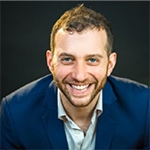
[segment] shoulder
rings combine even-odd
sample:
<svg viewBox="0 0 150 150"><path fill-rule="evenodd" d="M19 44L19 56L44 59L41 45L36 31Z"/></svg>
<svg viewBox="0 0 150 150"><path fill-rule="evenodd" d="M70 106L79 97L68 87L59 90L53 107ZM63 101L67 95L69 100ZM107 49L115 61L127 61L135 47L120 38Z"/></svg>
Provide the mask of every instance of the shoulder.
<svg viewBox="0 0 150 150"><path fill-rule="evenodd" d="M13 99L17 100L26 99L27 101L27 97L29 100L31 96L32 98L38 96L36 95L40 95L46 91L44 90L46 90L53 79L51 74L50 74L35 80L27 84L13 92L8 95L4 98L2 99L6 99L8 101L12 101Z"/></svg>
<svg viewBox="0 0 150 150"><path fill-rule="evenodd" d="M111 77L108 77L108 82L112 88L114 92L117 96L122 97L123 99L127 98L125 99L137 99L135 100L141 99L139 100L143 99L143 98L148 100L149 98L150 90L149 86L146 85L130 79L113 76L109 76Z"/></svg>
<svg viewBox="0 0 150 150"><path fill-rule="evenodd" d="M48 75L31 82L8 95L2 99L1 104L1 109L4 115L9 116L11 115L12 118L16 119L16 122L18 122L18 120L27 119L28 117L33 115L34 119L35 118L35 114L36 112L36 117L43 112L43 108L45 107L41 107L45 98L46 98L46 93L52 91L50 87L51 84L53 79L51 75ZM22 117L23 116L25 117Z"/></svg>
<svg viewBox="0 0 150 150"><path fill-rule="evenodd" d="M128 88L126 89L127 91L132 90L138 90L143 91L141 90L145 91L146 89L146 92L149 88L150 87L146 85L130 79L126 78L119 77L113 76L109 76L108 78L108 82L113 86L118 89L123 88Z"/></svg>

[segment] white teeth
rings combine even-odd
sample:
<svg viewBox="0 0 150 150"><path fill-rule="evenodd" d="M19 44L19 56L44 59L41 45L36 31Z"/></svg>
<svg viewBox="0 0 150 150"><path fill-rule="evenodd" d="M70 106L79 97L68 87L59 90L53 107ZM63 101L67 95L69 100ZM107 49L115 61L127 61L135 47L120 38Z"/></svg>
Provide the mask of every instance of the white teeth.
<svg viewBox="0 0 150 150"><path fill-rule="evenodd" d="M81 86L72 85L73 88L77 90L84 90L90 85L85 85Z"/></svg>

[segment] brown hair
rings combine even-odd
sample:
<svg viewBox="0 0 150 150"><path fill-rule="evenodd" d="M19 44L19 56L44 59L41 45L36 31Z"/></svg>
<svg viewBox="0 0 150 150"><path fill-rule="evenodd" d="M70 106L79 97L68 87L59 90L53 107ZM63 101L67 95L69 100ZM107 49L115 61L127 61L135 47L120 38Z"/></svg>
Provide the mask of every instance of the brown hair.
<svg viewBox="0 0 150 150"><path fill-rule="evenodd" d="M81 4L67 11L57 20L52 29L52 31L50 37L50 46L52 53L53 54L54 54L55 42L55 36L57 32L60 28L62 28L67 31L71 33L75 31L80 33L81 32L86 29L91 29L95 28L99 30L102 29L103 29L106 31L107 37L108 43L107 41L106 50L108 55L112 52L113 44L113 35L110 24L109 23L105 17L99 13L98 13L93 10L86 7Z"/></svg>

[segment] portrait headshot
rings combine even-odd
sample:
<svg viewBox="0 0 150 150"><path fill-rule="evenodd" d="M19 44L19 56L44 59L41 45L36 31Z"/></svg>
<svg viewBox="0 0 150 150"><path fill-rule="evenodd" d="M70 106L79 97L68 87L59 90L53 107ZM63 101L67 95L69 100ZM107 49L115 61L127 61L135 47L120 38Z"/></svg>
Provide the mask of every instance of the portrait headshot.
<svg viewBox="0 0 150 150"><path fill-rule="evenodd" d="M1 92L0 109L1 131L1 149L27 149L73 150L128 149L150 149L150 108L149 55L149 1L70 1L1 1Z"/></svg>

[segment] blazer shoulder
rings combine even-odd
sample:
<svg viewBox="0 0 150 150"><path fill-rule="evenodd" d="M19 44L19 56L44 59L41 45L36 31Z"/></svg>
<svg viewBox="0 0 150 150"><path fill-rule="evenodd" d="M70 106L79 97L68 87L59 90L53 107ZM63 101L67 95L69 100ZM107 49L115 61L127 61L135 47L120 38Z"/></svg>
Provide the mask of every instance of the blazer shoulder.
<svg viewBox="0 0 150 150"><path fill-rule="evenodd" d="M46 88L48 88L49 85L53 79L51 74L47 75L38 79L35 80L21 87L15 91L6 96L5 99L9 100L12 99L22 99L27 97L31 97L35 95L37 95L43 92L45 92Z"/></svg>
<svg viewBox="0 0 150 150"><path fill-rule="evenodd" d="M109 76L111 77L108 77L108 81L112 87L115 92L116 93L123 94L121 95L127 96L131 96L131 95L135 97L136 95L138 99L138 96L147 98L148 99L149 99L150 89L150 87L149 86L138 82L130 79L113 76Z"/></svg>
<svg viewBox="0 0 150 150"><path fill-rule="evenodd" d="M127 87L138 88L136 89L140 88L142 90L148 90L150 87L149 86L136 81L126 78L119 77L115 76L109 76L108 79L108 81L114 85L114 86L118 87L123 86L123 87Z"/></svg>

